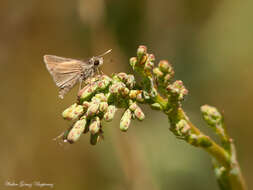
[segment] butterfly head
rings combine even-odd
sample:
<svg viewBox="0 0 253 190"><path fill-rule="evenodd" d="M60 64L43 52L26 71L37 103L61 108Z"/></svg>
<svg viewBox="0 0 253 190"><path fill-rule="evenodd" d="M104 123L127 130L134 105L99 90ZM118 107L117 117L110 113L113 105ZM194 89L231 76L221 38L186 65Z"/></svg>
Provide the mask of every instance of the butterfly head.
<svg viewBox="0 0 253 190"><path fill-rule="evenodd" d="M98 56L92 57L91 60L92 64L96 67L98 67L102 65L103 63L103 56L111 52L113 50L111 49L108 50L102 54Z"/></svg>
<svg viewBox="0 0 253 190"><path fill-rule="evenodd" d="M94 67L98 67L102 65L103 63L103 57L92 57L90 61L92 65L93 63Z"/></svg>

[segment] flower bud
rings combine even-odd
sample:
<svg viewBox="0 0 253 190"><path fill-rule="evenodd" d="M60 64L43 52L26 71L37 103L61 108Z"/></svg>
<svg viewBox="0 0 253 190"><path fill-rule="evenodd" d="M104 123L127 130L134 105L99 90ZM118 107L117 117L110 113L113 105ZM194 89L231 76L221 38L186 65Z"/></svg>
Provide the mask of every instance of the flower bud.
<svg viewBox="0 0 253 190"><path fill-rule="evenodd" d="M122 82L117 82L113 84L112 84L109 89L109 92L113 94L119 94L121 89L125 88L125 84Z"/></svg>
<svg viewBox="0 0 253 190"><path fill-rule="evenodd" d="M214 126L215 126L221 123L222 121L222 116L218 110L214 107L207 105L203 105L202 107L201 105L201 110L203 119L209 124L207 125Z"/></svg>
<svg viewBox="0 0 253 190"><path fill-rule="evenodd" d="M166 74L164 78L164 82L167 83L171 80L172 76L171 74Z"/></svg>
<svg viewBox="0 0 253 190"><path fill-rule="evenodd" d="M122 73L118 73L117 76L121 81L126 81L128 77L129 76L125 73L121 72Z"/></svg>
<svg viewBox="0 0 253 190"><path fill-rule="evenodd" d="M197 144L198 136L196 134L192 134L188 137L187 142L195 146L197 146L198 142Z"/></svg>
<svg viewBox="0 0 253 190"><path fill-rule="evenodd" d="M67 137L68 142L73 143L77 141L80 137L80 136L83 132L85 130L86 122L86 117L83 117L75 123L73 127L68 134Z"/></svg>
<svg viewBox="0 0 253 190"><path fill-rule="evenodd" d="M130 58L130 62L129 60L131 67L132 65L133 70L134 69L137 63L137 58L135 57Z"/></svg>
<svg viewBox="0 0 253 190"><path fill-rule="evenodd" d="M119 89L120 94L124 96L127 96L129 94L130 90L128 88L124 87L124 88Z"/></svg>
<svg viewBox="0 0 253 190"><path fill-rule="evenodd" d="M91 100L92 102L93 103L99 104L101 101L100 99L94 96L94 98L93 96Z"/></svg>
<svg viewBox="0 0 253 190"><path fill-rule="evenodd" d="M99 99L100 99L101 102L106 102L107 100L107 98L104 93L98 93L100 94L96 94L95 97Z"/></svg>
<svg viewBox="0 0 253 190"><path fill-rule="evenodd" d="M89 117L97 114L99 110L99 104L97 103L91 103L86 113L87 116Z"/></svg>
<svg viewBox="0 0 253 190"><path fill-rule="evenodd" d="M149 54L149 59L152 63L153 62L155 61L155 57L154 54Z"/></svg>
<svg viewBox="0 0 253 190"><path fill-rule="evenodd" d="M173 84L168 85L167 90L170 93L177 96L178 100L183 100L184 96L188 94L188 90L184 87L183 82L180 80L175 81Z"/></svg>
<svg viewBox="0 0 253 190"><path fill-rule="evenodd" d="M159 78L163 77L164 73L157 67L153 69L153 72L156 77Z"/></svg>
<svg viewBox="0 0 253 190"><path fill-rule="evenodd" d="M135 115L137 119L141 121L144 120L145 116L143 112L139 106L137 106L134 112Z"/></svg>
<svg viewBox="0 0 253 190"><path fill-rule="evenodd" d="M150 70L151 71L153 69L154 65L154 63L148 60L145 64L144 70L145 69L146 70Z"/></svg>
<svg viewBox="0 0 253 190"><path fill-rule="evenodd" d="M144 69L146 71L152 71L153 67L154 67L154 63L152 62L146 62Z"/></svg>
<svg viewBox="0 0 253 190"><path fill-rule="evenodd" d="M135 83L135 79L133 75L129 75L127 76L126 85L131 89L134 87Z"/></svg>
<svg viewBox="0 0 253 190"><path fill-rule="evenodd" d="M212 142L210 141L210 137L203 135L199 135L198 142L199 140L198 144L199 142L199 146L206 148L212 146Z"/></svg>
<svg viewBox="0 0 253 190"><path fill-rule="evenodd" d="M135 79L133 75L128 75L125 73L120 73L116 75L114 75L113 79L115 80L113 81L124 82L122 83L126 84L126 86L130 88L130 89L134 87L135 83Z"/></svg>
<svg viewBox="0 0 253 190"><path fill-rule="evenodd" d="M96 91L98 87L98 84L95 82L92 83L87 85L82 89L79 91L78 96L81 102L82 102L89 99Z"/></svg>
<svg viewBox="0 0 253 190"><path fill-rule="evenodd" d="M83 114L84 110L83 111L83 106L79 105L78 106L76 102L75 104L71 105L70 107L63 111L62 116L65 119L70 120L74 120L76 119Z"/></svg>
<svg viewBox="0 0 253 190"><path fill-rule="evenodd" d="M162 106L158 103L153 103L152 105L151 103L151 108L155 110L162 110Z"/></svg>
<svg viewBox="0 0 253 190"><path fill-rule="evenodd" d="M87 79L83 81L85 86L88 85L92 84L98 81L99 77L100 78L102 77L99 75L95 75L97 76L87 78Z"/></svg>
<svg viewBox="0 0 253 190"><path fill-rule="evenodd" d="M158 65L159 68L162 72L166 73L170 73L171 69L172 71L172 66L169 64L167 60L161 60Z"/></svg>
<svg viewBox="0 0 253 190"><path fill-rule="evenodd" d="M186 120L183 119L179 121L176 125L176 127L177 133L183 136L185 136L189 135L190 131L190 129L191 129Z"/></svg>
<svg viewBox="0 0 253 190"><path fill-rule="evenodd" d="M130 109L127 109L124 113L121 119L120 124L120 130L123 131L127 131L131 122L132 113L131 113Z"/></svg>
<svg viewBox="0 0 253 190"><path fill-rule="evenodd" d="M96 145L97 141L98 143L99 135L97 133L95 134L91 134L90 137L90 144L92 145Z"/></svg>
<svg viewBox="0 0 253 190"><path fill-rule="evenodd" d="M143 45L140 45L137 50L137 56L139 60L146 54L147 54L147 47Z"/></svg>
<svg viewBox="0 0 253 190"><path fill-rule="evenodd" d="M108 107L108 103L106 102L101 102L99 106L99 110L104 113L105 112L107 111Z"/></svg>
<svg viewBox="0 0 253 190"><path fill-rule="evenodd" d="M98 82L97 83L99 91L100 90L104 90L108 87L112 80L111 78L105 75L101 76L103 77L100 77Z"/></svg>
<svg viewBox="0 0 253 190"><path fill-rule="evenodd" d="M141 67L145 66L145 64L147 60L148 56L147 58L147 54L144 54L136 57L138 57L138 60L139 66L143 66Z"/></svg>
<svg viewBox="0 0 253 190"><path fill-rule="evenodd" d="M198 146L206 148L207 147L208 147L212 146L212 142L211 142L209 137L204 135L200 135L192 134L188 137L187 141L191 144L198 147Z"/></svg>
<svg viewBox="0 0 253 190"><path fill-rule="evenodd" d="M136 97L136 100L139 102L143 102L144 100L144 99L142 95L141 91L139 91Z"/></svg>
<svg viewBox="0 0 253 190"><path fill-rule="evenodd" d="M137 105L136 103L132 103L129 107L130 110L134 112L138 106Z"/></svg>
<svg viewBox="0 0 253 190"><path fill-rule="evenodd" d="M82 104L84 109L87 110L90 105L90 102L86 101L84 101L83 104Z"/></svg>
<svg viewBox="0 0 253 190"><path fill-rule="evenodd" d="M115 114L117 110L117 108L113 105L109 105L105 114L104 113L104 117L105 121L110 122L108 121L112 121L112 119L113 119Z"/></svg>
<svg viewBox="0 0 253 190"><path fill-rule="evenodd" d="M154 64L155 58L153 54L149 54L145 64L144 70L146 71L150 71L154 68Z"/></svg>
<svg viewBox="0 0 253 190"><path fill-rule="evenodd" d="M99 132L100 128L100 123L101 125L99 117L95 117L91 122L90 127L89 125L89 130L91 133L92 134L97 134Z"/></svg>
<svg viewBox="0 0 253 190"><path fill-rule="evenodd" d="M139 92L139 90L130 90L129 95L130 98L132 99L136 99L137 96Z"/></svg>
<svg viewBox="0 0 253 190"><path fill-rule="evenodd" d="M214 162L213 163L215 176L217 180L217 182L220 184L221 188L219 189L227 189L225 188L230 186L228 185L226 184L228 183L224 183L225 180L227 176L228 171L229 170L224 167L225 166L220 166Z"/></svg>

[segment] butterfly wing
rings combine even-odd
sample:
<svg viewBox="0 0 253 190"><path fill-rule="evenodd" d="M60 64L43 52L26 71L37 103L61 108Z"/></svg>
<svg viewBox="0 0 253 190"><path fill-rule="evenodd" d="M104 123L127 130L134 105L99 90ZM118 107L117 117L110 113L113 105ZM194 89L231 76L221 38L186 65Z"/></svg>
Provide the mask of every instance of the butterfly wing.
<svg viewBox="0 0 253 190"><path fill-rule="evenodd" d="M59 88L60 88L59 97L62 98L76 83L80 78L82 73L82 66L81 68L82 61L77 60L73 59L60 57L52 55L45 55L44 57L44 61L48 70L52 76L54 81Z"/></svg>

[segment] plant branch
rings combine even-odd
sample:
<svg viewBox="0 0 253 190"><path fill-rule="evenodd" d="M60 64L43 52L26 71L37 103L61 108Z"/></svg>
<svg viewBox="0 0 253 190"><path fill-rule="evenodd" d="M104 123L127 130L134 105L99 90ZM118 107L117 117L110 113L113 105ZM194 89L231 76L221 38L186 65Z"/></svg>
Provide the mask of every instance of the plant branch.
<svg viewBox="0 0 253 190"><path fill-rule="evenodd" d="M67 130L63 136L64 141L71 143L76 142L80 137L82 133L90 133L90 144L95 145L103 136L102 120L109 122L113 119L117 109L121 108L126 109L120 121L120 130L126 132L130 126L131 120L136 119L140 121L144 120L145 115L138 104L148 104L153 109L162 111L168 118L170 125L170 131L178 138L196 147L202 148L212 156L214 170L220 189L225 190L247 190L236 155L235 147L225 128L224 117L215 107L205 105L201 107L202 116L207 125L213 129L222 142L219 144L199 130L190 120L183 110L182 105L184 98L189 92L184 86L182 81L178 80L173 81L174 73L173 67L165 60L161 60L156 68L155 65L155 58L153 54L148 54L146 46L140 46L137 50L137 56L130 59L130 64L133 70L140 75L142 80L139 82L136 81L134 75L123 73L114 74L110 77L105 75L97 75L85 81L85 87L79 93L77 102L65 110L62 114L63 118L74 121L71 127Z"/></svg>

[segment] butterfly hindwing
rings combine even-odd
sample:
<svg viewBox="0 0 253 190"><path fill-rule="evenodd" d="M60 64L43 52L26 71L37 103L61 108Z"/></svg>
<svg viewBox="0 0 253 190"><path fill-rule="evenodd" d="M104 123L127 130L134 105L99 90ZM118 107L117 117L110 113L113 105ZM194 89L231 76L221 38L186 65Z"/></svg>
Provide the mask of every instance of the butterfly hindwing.
<svg viewBox="0 0 253 190"><path fill-rule="evenodd" d="M44 57L44 61L48 70L52 76L54 81L59 88L61 88L60 93L61 94L63 94L62 96L68 92L76 83L80 78L82 73L82 61L77 60L73 59L60 57L51 55L45 55ZM61 92L65 92L63 93L61 93Z"/></svg>

